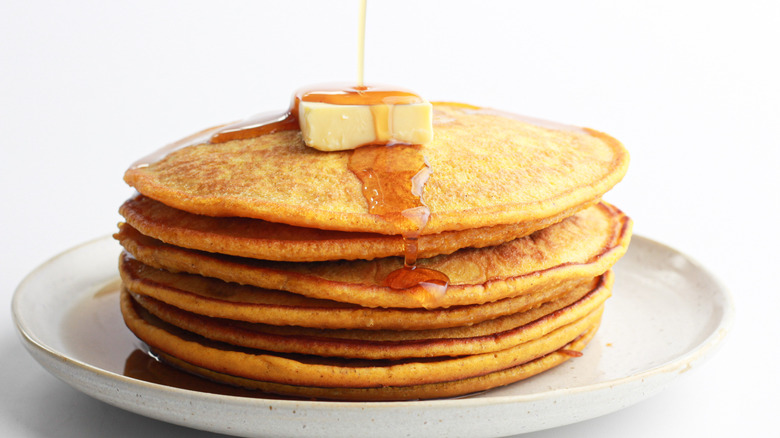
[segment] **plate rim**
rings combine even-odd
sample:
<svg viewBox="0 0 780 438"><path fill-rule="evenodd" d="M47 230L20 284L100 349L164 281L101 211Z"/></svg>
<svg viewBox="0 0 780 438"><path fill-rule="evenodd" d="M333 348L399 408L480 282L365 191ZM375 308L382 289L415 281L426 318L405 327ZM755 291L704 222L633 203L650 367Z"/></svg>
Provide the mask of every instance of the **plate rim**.
<svg viewBox="0 0 780 438"><path fill-rule="evenodd" d="M481 398L472 397L426 400L375 402L308 400L293 400L246 397L208 393L139 380L110 371L69 356L39 339L25 323L21 304L31 281L56 262L84 248L113 241L109 234L86 241L57 254L42 263L25 276L14 292L12 300L12 320L26 347L31 348L53 360L60 361L68 367L75 367L77 371L89 373L109 382L134 386L139 385L147 390L164 392L179 397L194 397L206 403L213 402L249 408L267 407L295 409L307 408L327 410L359 409L363 411L392 408L400 410L424 407L433 409L464 408L479 408L519 404L554 399L563 395L577 395L611 388L669 373L686 371L693 364L709 357L716 351L733 327L736 310L733 296L720 280L693 258L670 246L640 235L634 234L631 247L650 245L681 256L696 269L705 275L714 284L712 301L719 300L722 310L717 326L699 343L678 356L643 371L602 382L598 382L576 387L554 389L528 394L504 395ZM50 368L44 364L30 351L38 362L50 373L54 374ZM83 388L76 387L80 391L85 392Z"/></svg>

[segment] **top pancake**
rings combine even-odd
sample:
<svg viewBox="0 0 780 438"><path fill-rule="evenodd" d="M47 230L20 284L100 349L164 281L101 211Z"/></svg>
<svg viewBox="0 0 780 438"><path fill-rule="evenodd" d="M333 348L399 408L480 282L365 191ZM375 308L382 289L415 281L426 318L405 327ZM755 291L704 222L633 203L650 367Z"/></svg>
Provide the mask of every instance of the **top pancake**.
<svg viewBox="0 0 780 438"><path fill-rule="evenodd" d="M537 221L554 216L567 216L594 202L622 178L628 167L628 154L619 142L604 134L591 130L544 123L492 111L455 104L434 104L434 141L419 148L434 172L424 187L424 200L432 213L423 234ZM362 191L362 183L347 165L354 151L322 152L306 147L298 130L278 132L255 138L216 144L198 144L177 149L155 162L129 169L124 179L142 194L175 208L201 215L247 217L305 227L355 232L398 234L404 231L394 222L370 213Z"/></svg>

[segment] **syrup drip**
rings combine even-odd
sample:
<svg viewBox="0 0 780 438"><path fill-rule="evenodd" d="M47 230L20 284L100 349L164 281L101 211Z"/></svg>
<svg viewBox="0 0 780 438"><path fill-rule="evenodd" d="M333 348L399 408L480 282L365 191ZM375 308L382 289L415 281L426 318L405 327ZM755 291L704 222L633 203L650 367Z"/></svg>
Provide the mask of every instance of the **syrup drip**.
<svg viewBox="0 0 780 438"><path fill-rule="evenodd" d="M135 349L127 356L122 373L123 375L134 379L167 386L205 393L242 397L265 399L292 400L300 400L300 397L285 397L259 391L230 386L205 379L178 369L159 360L152 353L139 349Z"/></svg>
<svg viewBox="0 0 780 438"><path fill-rule="evenodd" d="M296 111L290 110L284 114L272 113L263 113L238 122L227 125L211 136L208 142L214 144L222 143L234 140L240 140L253 138L281 131L296 130L300 127Z"/></svg>
<svg viewBox="0 0 780 438"><path fill-rule="evenodd" d="M423 200L423 189L432 173L431 167L421 152L419 145L393 145L391 146L369 146L355 149L350 157L349 168L362 182L363 194L368 204L369 212L379 216L391 223L400 231L404 241L404 266L390 273L384 281L385 286L395 289L407 289L420 286L436 297L445 294L450 279L445 274L435 270L416 266L418 251L418 240L430 217L430 210Z"/></svg>
<svg viewBox="0 0 780 438"><path fill-rule="evenodd" d="M567 349L561 349L557 351L559 352L566 355L570 357L582 357L583 353L579 351Z"/></svg>
<svg viewBox="0 0 780 438"><path fill-rule="evenodd" d="M289 109L284 113L265 113L225 126L210 137L209 143L216 144L234 140L249 139L276 132L299 129L299 108L301 102L309 102L326 103L336 105L394 105L419 103L424 101L420 96L410 91L386 86L375 86L336 84L322 84L299 89L294 95ZM387 114L379 107L372 110L378 139L384 137L379 135L387 132Z"/></svg>
<svg viewBox="0 0 780 438"><path fill-rule="evenodd" d="M299 130L299 110L300 102L317 102L338 105L378 105L372 111L377 138L387 138L387 115L379 104L394 105L418 103L424 101L420 96L411 91L383 85L352 85L333 83L316 85L299 89L293 96L289 109L283 112L262 113L240 121L202 131L170 144L135 162L130 169L142 168L161 160L171 153L183 148L200 144L217 144L235 140L243 140L277 132Z"/></svg>
<svg viewBox="0 0 780 438"><path fill-rule="evenodd" d="M404 242L404 266L388 275L384 284L393 289L409 289L417 286L422 287L435 297L445 294L450 279L443 273L432 269L417 267L418 240L430 217L430 210L423 200L424 186L432 173L431 167L422 154L419 145L398 144L392 141L376 145L365 145L352 151L349 161L349 169L363 182L363 194L368 204L370 213L377 215L390 222L400 231ZM144 167L183 147L204 143L216 144L236 140L253 138L272 133L299 129L299 110L301 102L316 102L337 105L371 105L376 138L389 138L387 105L402 105L425 102L420 96L410 91L393 87L364 85L363 77L366 1L361 0L359 14L358 43L358 85L332 84L301 88L294 94L289 109L283 113L260 114L238 122L199 133L172 144L134 164L133 168Z"/></svg>
<svg viewBox="0 0 780 438"><path fill-rule="evenodd" d="M352 151L349 161L349 168L362 182L364 195L371 214L377 215L390 222L400 231L404 241L404 267L390 273L383 283L388 287L399 290L412 288L418 286L422 287L432 296L440 298L446 291L450 279L445 274L432 269L417 267L418 240L430 217L430 210L423 200L424 187L433 171L420 150L420 145L397 144L391 143L363 146ZM316 102L337 105L377 105L372 110L377 138L387 138L387 119L386 108L380 105L407 104L423 102L422 98L413 92L384 86L348 86L335 84L318 86L302 89L295 93L291 106L286 114L274 116L263 115L225 127L210 139L210 143L219 143L238 139L244 139L279 131L298 129L299 102Z"/></svg>

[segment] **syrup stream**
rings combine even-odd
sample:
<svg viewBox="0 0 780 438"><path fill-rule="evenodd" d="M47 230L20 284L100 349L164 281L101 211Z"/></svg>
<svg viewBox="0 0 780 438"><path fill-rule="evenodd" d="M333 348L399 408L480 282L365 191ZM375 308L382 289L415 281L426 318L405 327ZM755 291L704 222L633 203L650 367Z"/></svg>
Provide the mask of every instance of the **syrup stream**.
<svg viewBox="0 0 780 438"><path fill-rule="evenodd" d="M357 77L357 86L360 87L364 86L364 64L365 42L366 11L367 4L367 0L360 0L359 15L358 38L358 54Z"/></svg>

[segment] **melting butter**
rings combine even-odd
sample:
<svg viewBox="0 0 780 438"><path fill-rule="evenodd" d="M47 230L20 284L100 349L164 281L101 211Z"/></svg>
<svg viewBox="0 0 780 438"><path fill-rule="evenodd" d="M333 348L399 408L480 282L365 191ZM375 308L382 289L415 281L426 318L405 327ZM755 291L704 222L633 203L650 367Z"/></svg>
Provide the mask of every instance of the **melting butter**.
<svg viewBox="0 0 780 438"><path fill-rule="evenodd" d="M298 116L303 139L307 146L323 151L336 151L353 149L367 145L420 144L430 143L433 137L432 118L432 105L427 101L399 104L382 102L375 104L346 104L319 102L308 102L303 99L300 103Z"/></svg>

